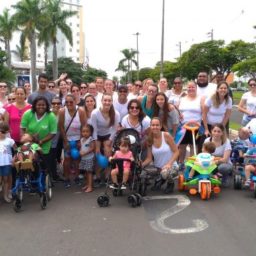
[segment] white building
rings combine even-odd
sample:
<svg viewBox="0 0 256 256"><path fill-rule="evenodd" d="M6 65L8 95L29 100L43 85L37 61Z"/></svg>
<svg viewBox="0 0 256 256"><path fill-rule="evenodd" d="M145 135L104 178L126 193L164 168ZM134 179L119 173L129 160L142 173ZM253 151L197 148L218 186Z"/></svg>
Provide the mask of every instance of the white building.
<svg viewBox="0 0 256 256"><path fill-rule="evenodd" d="M57 51L58 57L68 57L72 58L75 62L83 64L85 60L85 46L84 42L83 19L83 7L80 0L65 0L67 1L62 1L62 10L66 10L75 11L78 13L73 16L69 18L68 18L66 22L69 26L73 34L73 46L71 46L65 36L59 31L58 30L57 37L58 42L57 45ZM51 62L52 58L52 47L51 45L48 49L48 58ZM41 54L40 56L37 57L41 57ZM39 51L38 54L40 54Z"/></svg>

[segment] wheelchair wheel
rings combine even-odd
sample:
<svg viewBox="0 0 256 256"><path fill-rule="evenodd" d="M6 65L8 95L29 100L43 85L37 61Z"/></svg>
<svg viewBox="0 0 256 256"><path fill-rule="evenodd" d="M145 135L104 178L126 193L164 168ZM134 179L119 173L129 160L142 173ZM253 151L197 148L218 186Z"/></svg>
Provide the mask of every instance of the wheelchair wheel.
<svg viewBox="0 0 256 256"><path fill-rule="evenodd" d="M41 207L43 210L46 209L47 205L47 197L46 193L43 193L40 197L40 203Z"/></svg>
<svg viewBox="0 0 256 256"><path fill-rule="evenodd" d="M137 206L141 206L142 200L142 196L140 194L136 193L134 195L136 196L137 200Z"/></svg>
<svg viewBox="0 0 256 256"><path fill-rule="evenodd" d="M236 174L234 177L234 189L236 190L240 190L242 187L242 178L240 174Z"/></svg>
<svg viewBox="0 0 256 256"><path fill-rule="evenodd" d="M107 194L103 194L101 195L97 198L97 202L100 207L107 207L109 204L109 196Z"/></svg>
<svg viewBox="0 0 256 256"><path fill-rule="evenodd" d="M45 180L45 189L48 201L49 201L51 200L53 195L52 192L52 185L51 180L49 175L46 175Z"/></svg>
<svg viewBox="0 0 256 256"><path fill-rule="evenodd" d="M17 199L13 202L13 208L15 212L20 212L21 210L22 203L20 199L19 201L19 198L15 198Z"/></svg>
<svg viewBox="0 0 256 256"><path fill-rule="evenodd" d="M128 202L131 207L135 208L137 205L137 201L138 203L137 197L133 194L132 194L128 196Z"/></svg>

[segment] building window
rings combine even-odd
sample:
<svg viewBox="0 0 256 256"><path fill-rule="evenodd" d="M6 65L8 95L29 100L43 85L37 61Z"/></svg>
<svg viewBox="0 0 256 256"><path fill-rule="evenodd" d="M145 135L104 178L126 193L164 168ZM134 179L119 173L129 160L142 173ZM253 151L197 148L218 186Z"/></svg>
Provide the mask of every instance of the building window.
<svg viewBox="0 0 256 256"><path fill-rule="evenodd" d="M77 61L79 61L79 58L77 58Z"/></svg>
<svg viewBox="0 0 256 256"><path fill-rule="evenodd" d="M78 44L81 42L78 40L77 43Z"/></svg>
<svg viewBox="0 0 256 256"><path fill-rule="evenodd" d="M78 31L77 34L78 37L80 35Z"/></svg>
<svg viewBox="0 0 256 256"><path fill-rule="evenodd" d="M70 48L69 51L72 52L72 48Z"/></svg>
<svg viewBox="0 0 256 256"><path fill-rule="evenodd" d="M77 53L79 53L79 49L77 49Z"/></svg>
<svg viewBox="0 0 256 256"><path fill-rule="evenodd" d="M72 22L71 23L70 21L69 26L72 26Z"/></svg>
<svg viewBox="0 0 256 256"><path fill-rule="evenodd" d="M81 26L79 25L81 24L77 24L77 27Z"/></svg>
<svg viewBox="0 0 256 256"><path fill-rule="evenodd" d="M41 54L38 54L38 58L42 57L41 56Z"/></svg>

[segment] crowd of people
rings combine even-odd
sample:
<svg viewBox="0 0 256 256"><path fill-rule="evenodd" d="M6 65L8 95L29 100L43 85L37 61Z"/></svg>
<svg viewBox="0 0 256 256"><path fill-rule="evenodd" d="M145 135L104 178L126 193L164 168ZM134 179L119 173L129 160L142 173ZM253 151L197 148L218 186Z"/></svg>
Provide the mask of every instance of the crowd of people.
<svg viewBox="0 0 256 256"><path fill-rule="evenodd" d="M100 152L109 159L129 151L126 140L120 147L120 152L113 156L112 144L116 134L119 130L126 128L133 128L139 133L143 152L142 167L152 163L159 169L162 177L166 177L166 172L174 167L183 170L188 146L190 147L190 155L194 155L192 132L187 129L181 139L179 145L175 144L175 138L181 127L192 120L200 124L200 128L196 133L196 144L200 153L204 142L211 142L215 144L214 156L218 156L218 172L226 178L232 171L232 165L230 160L231 144L228 135L228 126L232 108L232 93L227 82L220 76L216 76L215 84L210 82L207 72L199 72L197 79L186 83L179 77L175 78L171 87L166 78L162 78L156 83L150 78L125 85L117 85L113 80L96 77L95 82L76 84L66 74L62 74L56 81L49 81L46 74L39 74L38 79L38 89L32 93L30 84L26 82L23 87L16 87L9 93L6 82L0 82L0 172L1 186L4 192L4 201L11 202L11 189L15 179L15 169L13 161L23 161L24 154L20 150L24 144L24 134L27 140L28 159L32 160L31 154L36 151L32 148L33 143L37 143L43 163L53 182L63 181L65 188L71 187L71 175L76 184L82 185L81 173L85 176L83 191L91 192L102 183L102 176L101 169L97 167L95 156ZM238 107L244 114L241 125L245 126L256 117L256 80L252 79L248 80L249 89L242 97ZM126 186L130 168L126 163L125 175L122 187ZM111 174L115 188L117 169ZM13 156L16 151L20 154L18 158Z"/></svg>

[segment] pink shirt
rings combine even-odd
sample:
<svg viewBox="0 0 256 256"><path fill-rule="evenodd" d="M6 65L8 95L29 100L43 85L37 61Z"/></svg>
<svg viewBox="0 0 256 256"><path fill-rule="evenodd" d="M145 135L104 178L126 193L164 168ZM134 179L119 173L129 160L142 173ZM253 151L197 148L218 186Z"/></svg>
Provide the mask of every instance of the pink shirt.
<svg viewBox="0 0 256 256"><path fill-rule="evenodd" d="M18 109L15 105L11 104L10 104L5 107L5 108L9 115L10 137L16 142L19 142L20 140L20 125L23 114L29 109L31 108L31 106L30 104L26 105L23 109Z"/></svg>
<svg viewBox="0 0 256 256"><path fill-rule="evenodd" d="M124 154L119 150L115 152L115 158L131 159L133 156L131 151L129 151L125 154ZM131 164L132 163L128 161L124 161L123 164L123 168L126 169L130 169Z"/></svg>

